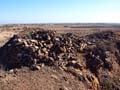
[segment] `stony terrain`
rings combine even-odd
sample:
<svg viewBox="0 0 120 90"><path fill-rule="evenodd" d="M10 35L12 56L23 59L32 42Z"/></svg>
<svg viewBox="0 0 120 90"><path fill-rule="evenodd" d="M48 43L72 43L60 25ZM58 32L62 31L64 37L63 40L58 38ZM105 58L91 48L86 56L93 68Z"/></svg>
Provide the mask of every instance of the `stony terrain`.
<svg viewBox="0 0 120 90"><path fill-rule="evenodd" d="M39 29L41 30L31 30L28 32L24 34L22 33L15 35L0 49L0 65L1 63L0 84L1 82L0 89L3 90L57 90L120 90L120 69L119 71L120 65L120 36L118 32L112 31L107 31L97 32L90 34L84 35L82 36L78 34L65 32L66 33L58 33L58 31L52 30L43 30Z"/></svg>

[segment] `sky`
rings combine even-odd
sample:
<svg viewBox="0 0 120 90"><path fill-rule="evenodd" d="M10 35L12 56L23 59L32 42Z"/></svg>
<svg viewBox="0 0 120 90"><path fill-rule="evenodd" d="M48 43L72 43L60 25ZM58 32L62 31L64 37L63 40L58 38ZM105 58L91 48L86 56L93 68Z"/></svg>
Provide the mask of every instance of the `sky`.
<svg viewBox="0 0 120 90"><path fill-rule="evenodd" d="M120 0L0 0L0 24L17 23L120 23Z"/></svg>

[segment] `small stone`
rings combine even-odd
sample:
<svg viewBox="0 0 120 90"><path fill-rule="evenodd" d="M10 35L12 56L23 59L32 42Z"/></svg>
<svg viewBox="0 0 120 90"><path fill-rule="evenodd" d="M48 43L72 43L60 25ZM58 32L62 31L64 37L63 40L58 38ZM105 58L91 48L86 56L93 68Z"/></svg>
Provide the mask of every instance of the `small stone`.
<svg viewBox="0 0 120 90"><path fill-rule="evenodd" d="M51 37L48 35L47 39L50 40L51 40Z"/></svg>
<svg viewBox="0 0 120 90"><path fill-rule="evenodd" d="M23 41L25 46L28 47L29 46L26 41Z"/></svg>
<svg viewBox="0 0 120 90"><path fill-rule="evenodd" d="M70 90L68 88L64 86L64 87L59 88L59 90Z"/></svg>
<svg viewBox="0 0 120 90"><path fill-rule="evenodd" d="M40 70L40 66L36 65L34 65L30 68L33 70Z"/></svg>
<svg viewBox="0 0 120 90"><path fill-rule="evenodd" d="M33 62L33 64L37 64L37 59L34 59Z"/></svg>
<svg viewBox="0 0 120 90"><path fill-rule="evenodd" d="M67 51L65 47L64 45L64 47L60 47L60 50L65 53Z"/></svg>
<svg viewBox="0 0 120 90"><path fill-rule="evenodd" d="M73 60L73 61L70 62L73 64L77 63L77 62Z"/></svg>
<svg viewBox="0 0 120 90"><path fill-rule="evenodd" d="M43 62L41 65L41 67L44 67L45 66Z"/></svg>
<svg viewBox="0 0 120 90"><path fill-rule="evenodd" d="M46 48L42 48L42 51L45 52L48 50Z"/></svg>
<svg viewBox="0 0 120 90"><path fill-rule="evenodd" d="M22 42L22 38L21 40L19 37L18 42Z"/></svg>
<svg viewBox="0 0 120 90"><path fill-rule="evenodd" d="M53 78L57 80L58 80L58 77L55 75L51 75L51 78Z"/></svg>
<svg viewBox="0 0 120 90"><path fill-rule="evenodd" d="M8 47L12 46L10 45L12 44L8 44Z"/></svg>
<svg viewBox="0 0 120 90"><path fill-rule="evenodd" d="M14 70L12 69L8 71L10 72L8 73L14 73Z"/></svg>
<svg viewBox="0 0 120 90"><path fill-rule="evenodd" d="M39 47L38 46L34 46L35 49L39 49Z"/></svg>
<svg viewBox="0 0 120 90"><path fill-rule="evenodd" d="M43 47L43 45L40 41L39 43L39 46L42 47Z"/></svg>
<svg viewBox="0 0 120 90"><path fill-rule="evenodd" d="M92 45L92 43L91 42L87 42L88 45Z"/></svg>
<svg viewBox="0 0 120 90"><path fill-rule="evenodd" d="M80 51L84 51L82 50L88 45L86 43L82 43L80 46Z"/></svg>
<svg viewBox="0 0 120 90"><path fill-rule="evenodd" d="M46 42L42 40L41 43L42 43Z"/></svg>
<svg viewBox="0 0 120 90"><path fill-rule="evenodd" d="M43 43L44 48L47 44L45 43Z"/></svg>
<svg viewBox="0 0 120 90"><path fill-rule="evenodd" d="M32 43L36 43L37 44L38 43L37 40L32 40L34 39L30 40Z"/></svg>
<svg viewBox="0 0 120 90"><path fill-rule="evenodd" d="M60 39L59 38L55 38L56 41L60 41Z"/></svg>

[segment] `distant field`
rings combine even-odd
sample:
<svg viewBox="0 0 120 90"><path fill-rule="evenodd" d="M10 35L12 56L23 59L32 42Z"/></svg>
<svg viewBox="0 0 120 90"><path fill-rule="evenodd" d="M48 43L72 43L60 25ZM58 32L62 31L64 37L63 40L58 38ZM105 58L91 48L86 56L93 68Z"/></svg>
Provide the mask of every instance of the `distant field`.
<svg viewBox="0 0 120 90"><path fill-rule="evenodd" d="M85 24L76 24L78 23L72 24L67 23L69 24L64 23L66 24L62 23L64 24L19 24L5 25L1 25L0 28L0 46L2 46L8 39L14 35L14 34L27 32L31 30L37 30L41 29L48 30L54 30L58 32L56 33L76 33L80 35L81 36L82 36L96 32L111 30L112 31L119 31L120 29L120 24L89 24L91 23Z"/></svg>

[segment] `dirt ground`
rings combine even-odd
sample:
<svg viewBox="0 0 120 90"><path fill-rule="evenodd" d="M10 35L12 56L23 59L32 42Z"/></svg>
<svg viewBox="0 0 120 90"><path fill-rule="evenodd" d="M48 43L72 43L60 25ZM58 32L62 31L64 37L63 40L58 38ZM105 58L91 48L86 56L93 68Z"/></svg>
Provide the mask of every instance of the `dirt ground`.
<svg viewBox="0 0 120 90"><path fill-rule="evenodd" d="M43 67L45 68L42 68L38 71L32 71L25 69L25 68L21 70L17 70L14 75L14 73L8 73L4 75L3 73L3 77L1 74L0 83L0 90L87 90L83 87L85 86L76 78L72 75L68 73L58 70L54 70L47 67Z"/></svg>

